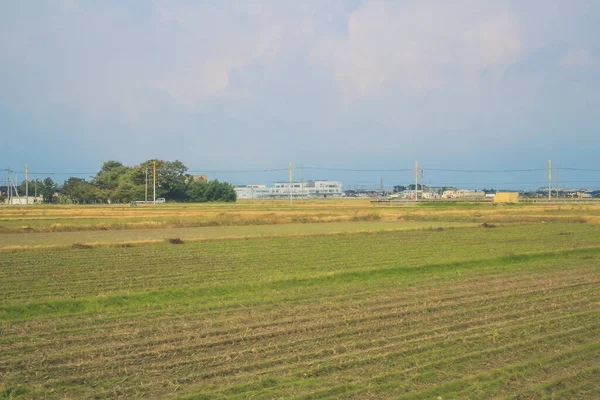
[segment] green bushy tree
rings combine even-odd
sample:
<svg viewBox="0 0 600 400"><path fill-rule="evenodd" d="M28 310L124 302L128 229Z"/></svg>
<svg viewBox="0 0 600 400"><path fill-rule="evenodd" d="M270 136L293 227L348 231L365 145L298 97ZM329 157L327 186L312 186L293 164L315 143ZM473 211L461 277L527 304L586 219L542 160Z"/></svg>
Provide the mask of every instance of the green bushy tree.
<svg viewBox="0 0 600 400"><path fill-rule="evenodd" d="M236 194L234 188L230 184L216 180L208 182L197 182L187 173L188 169L181 161L148 160L138 165L131 167L126 166L119 162L111 160L104 163L102 167L93 179L89 182L82 178L72 177L65 181L63 192L64 199L76 203L89 203L100 202L123 203L145 199L146 186L148 182L149 193L152 197L153 187L154 161L156 163L156 197L162 197L174 201L201 202L219 201L236 202Z"/></svg>
<svg viewBox="0 0 600 400"><path fill-rule="evenodd" d="M40 191L43 197L43 202L46 203L52 203L58 186L50 177L48 177L42 182L42 186Z"/></svg>

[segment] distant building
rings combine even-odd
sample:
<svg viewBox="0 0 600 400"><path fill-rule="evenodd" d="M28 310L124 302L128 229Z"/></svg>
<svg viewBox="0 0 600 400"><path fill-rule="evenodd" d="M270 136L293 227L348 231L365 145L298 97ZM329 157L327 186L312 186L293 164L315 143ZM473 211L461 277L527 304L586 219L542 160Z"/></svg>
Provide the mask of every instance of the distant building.
<svg viewBox="0 0 600 400"><path fill-rule="evenodd" d="M405 190L394 195L393 198L414 199L437 199L440 197L438 193L434 191L430 190Z"/></svg>
<svg viewBox="0 0 600 400"><path fill-rule="evenodd" d="M44 201L43 200L42 196L35 197L33 196L25 197L27 196L20 196L18 197L14 196L9 199L4 200L4 204L17 205L21 205L34 204L41 203Z"/></svg>
<svg viewBox="0 0 600 400"><path fill-rule="evenodd" d="M265 185L248 185L235 187L236 194L238 199L243 199L288 198L291 192L292 197L298 198L302 197L307 198L318 198L339 197L343 197L342 185L342 181L316 180L302 182L276 182L272 188Z"/></svg>
<svg viewBox="0 0 600 400"><path fill-rule="evenodd" d="M455 197L456 195L454 190L444 190L442 194L442 198L451 199Z"/></svg>
<svg viewBox="0 0 600 400"><path fill-rule="evenodd" d="M481 191L477 191L465 189L455 189L451 190L446 190L443 192L441 197L445 199L452 199L456 198L469 199L478 199L485 198L485 192Z"/></svg>
<svg viewBox="0 0 600 400"><path fill-rule="evenodd" d="M496 203L517 203L519 200L519 193L517 192L497 192L494 197L493 202Z"/></svg>
<svg viewBox="0 0 600 400"><path fill-rule="evenodd" d="M470 198L468 199L484 198L486 193L482 191L478 191L463 189L460 190L456 190L455 193L455 197L458 198Z"/></svg>
<svg viewBox="0 0 600 400"><path fill-rule="evenodd" d="M208 181L208 176L206 175L194 175L193 177L194 181L201 183L207 183Z"/></svg>

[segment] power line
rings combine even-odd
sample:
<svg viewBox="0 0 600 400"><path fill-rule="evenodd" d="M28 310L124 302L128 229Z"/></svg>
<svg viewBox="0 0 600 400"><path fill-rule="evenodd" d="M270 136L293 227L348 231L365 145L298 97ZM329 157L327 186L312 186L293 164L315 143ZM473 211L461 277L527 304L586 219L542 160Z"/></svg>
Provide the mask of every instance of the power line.
<svg viewBox="0 0 600 400"><path fill-rule="evenodd" d="M488 186L495 185L513 185L536 184L543 185L547 184L547 181L519 181L515 182L455 182L431 183L428 185L435 186L460 185L484 185ZM600 180L561 180L561 183L600 183ZM372 181L371 183L376 184L376 181Z"/></svg>
<svg viewBox="0 0 600 400"><path fill-rule="evenodd" d="M540 172L547 170L544 168L510 169L463 169L441 168L422 168L421 171L436 172L465 173L480 173L484 174L503 173L519 173ZM410 172L414 169L408 168L370 169L364 168L333 168L314 166L296 167L296 170L326 171L335 172L362 173L391 173ZM515 185L544 185L548 181L536 180L530 180L526 181L496 182L485 181L477 182L454 182L428 183L429 186L457 186L461 185L486 186ZM205 170L196 168L186 171L190 174L243 174L281 172L288 171L288 168L273 168L251 169L225 170ZM39 176L95 176L98 172L46 172L32 171L28 175ZM558 168L552 168L556 171L593 172L600 172L600 169L569 167ZM561 184L595 184L600 183L598 180L561 180ZM386 182L393 185L398 184L406 184L406 181L402 180L401 176L397 176L393 179L388 175L386 178ZM350 180L357 184L377 185L381 181L361 180ZM12 171L13 173L24 174L24 171Z"/></svg>
<svg viewBox="0 0 600 400"><path fill-rule="evenodd" d="M430 168L423 168L423 170L427 171L450 172L455 172L478 173L500 173L523 172L528 172L547 171L543 168L531 169L524 169L502 170L481 170L459 169L452 169Z"/></svg>
<svg viewBox="0 0 600 400"><path fill-rule="evenodd" d="M249 173L266 172L287 171L287 168L278 168L276 169L268 169L246 170L188 170L187 173ZM98 171L94 172L29 172L30 175L97 175ZM24 173L24 171L12 171L18 173Z"/></svg>
<svg viewBox="0 0 600 400"><path fill-rule="evenodd" d="M405 172L412 171L412 169L344 169L332 168L310 167L304 167L305 169L314 170L327 171L350 172Z"/></svg>
<svg viewBox="0 0 600 400"><path fill-rule="evenodd" d="M46 175L44 176L53 175L95 175L98 173L96 172L31 172L30 170L29 175ZM13 172L20 173L26 173L23 171L15 171Z"/></svg>
<svg viewBox="0 0 600 400"><path fill-rule="evenodd" d="M579 171L596 172L600 172L600 169L593 169L575 168L555 168L558 170L564 170Z"/></svg>
<svg viewBox="0 0 600 400"><path fill-rule="evenodd" d="M420 168L425 171L441 172L484 173L506 173L529 172L535 172L546 171L546 168L512 169L458 169L436 168ZM351 172L409 172L414 170L412 168L376 169L344 168L333 168L309 166L303 169L322 171ZM193 169L186 171L189 173L251 173L288 171L290 168L267 168L263 169L250 169L228 170L215 170ZM29 175L96 175L99 171L91 172L48 172L30 171ZM600 172L600 169L565 167L553 168L556 170L573 171L594 172ZM12 171L16 173L24 174L26 171ZM300 170L302 167L295 167L294 170Z"/></svg>
<svg viewBox="0 0 600 400"><path fill-rule="evenodd" d="M446 182L438 183L440 182L427 183L426 186L436 186L459 185L506 185L529 184L538 184L542 185L547 183L547 181L526 181L504 182L495 182L481 181L479 182ZM561 180L562 183L600 183L600 180ZM371 180L369 181L353 181L353 183L366 185L371 184L377 186L381 181ZM390 184L395 184L406 185L408 181L395 180L391 181L386 181ZM410 185L414 185L414 183L410 183Z"/></svg>
<svg viewBox="0 0 600 400"><path fill-rule="evenodd" d="M249 173L270 172L287 171L290 169L288 168L278 168L274 169L268 169L246 170L189 170L186 172L193 173L245 173Z"/></svg>

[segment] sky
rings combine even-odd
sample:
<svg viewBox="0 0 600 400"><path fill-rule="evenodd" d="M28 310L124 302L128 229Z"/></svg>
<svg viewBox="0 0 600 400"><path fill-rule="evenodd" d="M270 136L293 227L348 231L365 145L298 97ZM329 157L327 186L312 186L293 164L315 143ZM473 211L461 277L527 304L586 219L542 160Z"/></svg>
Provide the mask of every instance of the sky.
<svg viewBox="0 0 600 400"><path fill-rule="evenodd" d="M192 172L240 184L288 180L287 166L293 162L295 179L304 165L304 179L342 179L345 186L379 187L382 177L386 186L413 182L415 159L423 168L423 181L431 185L458 183L472 187L544 185L549 158L568 187L600 187L600 172L565 169L600 169L600 2L593 0L453 0L307 0L303 1L257 0L241 1L26 0L0 2L0 169L24 170L25 163L33 173L68 173L89 177L107 160L117 160L131 166L152 158L183 161ZM466 172L461 170L510 171L518 172ZM55 175L58 181L69 176Z"/></svg>

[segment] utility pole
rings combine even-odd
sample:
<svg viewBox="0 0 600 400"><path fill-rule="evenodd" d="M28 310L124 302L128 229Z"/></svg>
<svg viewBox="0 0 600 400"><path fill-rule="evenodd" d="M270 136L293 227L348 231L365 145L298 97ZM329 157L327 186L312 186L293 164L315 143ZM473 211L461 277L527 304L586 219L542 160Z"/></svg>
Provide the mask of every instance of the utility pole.
<svg viewBox="0 0 600 400"><path fill-rule="evenodd" d="M292 162L290 162L289 165L289 181L290 199L290 207L292 204L292 177L293 179L292 172Z"/></svg>
<svg viewBox="0 0 600 400"><path fill-rule="evenodd" d="M28 164L26 164L25 173L25 178L26 200L26 205L28 205L28 170Z"/></svg>
<svg viewBox="0 0 600 400"><path fill-rule="evenodd" d="M418 186L419 174L419 170L418 161L416 161L415 164L415 200L418 200Z"/></svg>
<svg viewBox="0 0 600 400"><path fill-rule="evenodd" d="M304 169L302 165L301 170L301 196L303 199L304 195Z"/></svg>
<svg viewBox="0 0 600 400"><path fill-rule="evenodd" d="M14 191L15 197L17 198L18 202L17 204L21 204L21 200L18 191L17 187L13 181L12 180L12 172L13 172L10 168L10 167L6 169L7 173L7 191L8 203L6 204L12 204L13 193L13 189ZM18 180L18 177L15 179Z"/></svg>
<svg viewBox="0 0 600 400"><path fill-rule="evenodd" d="M145 172L145 204L147 204L148 200L148 168L146 165Z"/></svg>
<svg viewBox="0 0 600 400"><path fill-rule="evenodd" d="M18 204L20 205L22 204L18 190L18 173L15 173L15 182L13 182L13 183L15 194L18 200Z"/></svg>
<svg viewBox="0 0 600 400"><path fill-rule="evenodd" d="M548 199L550 202L551 198L551 183L552 179L551 168L551 160L548 160Z"/></svg>
<svg viewBox="0 0 600 400"><path fill-rule="evenodd" d="M12 191L10 182L11 182L10 174L11 174L10 166L7 170L6 168L7 174L7 199L9 206L11 203L11 193Z"/></svg>
<svg viewBox="0 0 600 400"><path fill-rule="evenodd" d="M7 204L12 204L12 200L13 196L12 194L13 190L12 177L12 171L9 166L7 171L8 173L7 183L8 189L8 199L9 203Z"/></svg>
<svg viewBox="0 0 600 400"><path fill-rule="evenodd" d="M153 204L156 204L156 160L154 160L153 163Z"/></svg>
<svg viewBox="0 0 600 400"><path fill-rule="evenodd" d="M556 168L556 196L558 200L559 198L559 168Z"/></svg>

